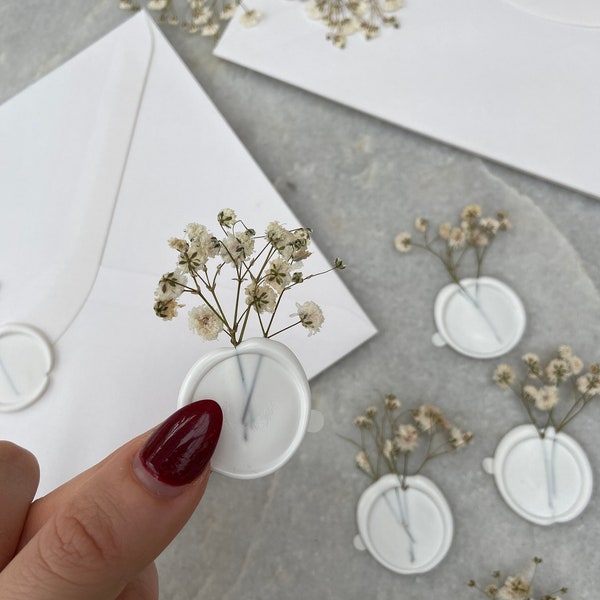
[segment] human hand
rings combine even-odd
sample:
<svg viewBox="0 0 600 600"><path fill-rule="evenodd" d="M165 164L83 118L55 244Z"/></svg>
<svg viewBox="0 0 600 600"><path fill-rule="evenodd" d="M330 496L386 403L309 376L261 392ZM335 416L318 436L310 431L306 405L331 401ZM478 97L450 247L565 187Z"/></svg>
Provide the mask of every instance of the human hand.
<svg viewBox="0 0 600 600"><path fill-rule="evenodd" d="M180 409L156 429L130 441L103 461L46 496L31 503L39 482L39 468L32 454L10 442L0 442L0 600L152 600L158 598L158 580L154 560L186 523L203 495L210 472L208 464L217 443L222 424L222 413L218 404L211 400L200 400Z"/></svg>

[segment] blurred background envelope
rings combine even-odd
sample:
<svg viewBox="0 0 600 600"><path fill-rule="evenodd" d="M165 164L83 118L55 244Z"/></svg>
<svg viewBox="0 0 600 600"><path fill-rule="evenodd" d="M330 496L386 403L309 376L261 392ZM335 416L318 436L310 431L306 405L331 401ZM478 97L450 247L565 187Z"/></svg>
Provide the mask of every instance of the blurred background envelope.
<svg viewBox="0 0 600 600"><path fill-rule="evenodd" d="M582 192L600 198L600 37L599 0L452 0L406 0L406 7L396 14L403 24L400 30L384 29L378 39L368 41L358 34L348 37L347 47L340 51L325 39L327 29L321 22L308 20L305 3L253 0L252 8L266 15L260 26L249 30L233 19L215 49L215 55L423 135Z"/></svg>
<svg viewBox="0 0 600 600"><path fill-rule="evenodd" d="M153 314L153 295L160 275L175 268L176 253L166 245L169 237L182 235L186 224L199 221L216 231L216 214L228 206L259 233L273 219L291 227L299 224L149 17L143 11L98 42L0 107L0 390L10 395L18 386L11 378L11 360L21 352L25 358L30 350L19 327L48 341L54 360L45 391L36 402L17 412L0 412L0 436L25 446L39 457L42 473L41 493L45 493L98 460L131 437L155 425L175 409L179 386L187 370L201 355L227 341L204 342L187 329L187 307L176 320L164 323ZM303 328L295 328L277 337L294 351L311 378L376 333L374 327L335 273L304 283L277 313L286 318L294 310L296 301L313 300L322 306L326 321L318 336L309 338ZM329 262L316 247L305 271L315 272L328 268ZM33 371L37 360L24 358L23 363ZM319 223L309 223L319 240Z"/></svg>

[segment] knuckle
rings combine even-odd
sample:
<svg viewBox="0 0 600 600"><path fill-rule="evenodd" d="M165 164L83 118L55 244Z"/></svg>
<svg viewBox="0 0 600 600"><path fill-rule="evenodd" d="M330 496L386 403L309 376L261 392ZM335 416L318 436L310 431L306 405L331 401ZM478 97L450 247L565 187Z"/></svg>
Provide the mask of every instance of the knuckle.
<svg viewBox="0 0 600 600"><path fill-rule="evenodd" d="M47 569L65 579L71 579L70 574L77 574L78 578L84 570L91 578L96 574L100 574L118 565L122 554L113 516L96 504L91 504L88 508L64 512L55 516L50 533L53 543L40 544L40 556Z"/></svg>

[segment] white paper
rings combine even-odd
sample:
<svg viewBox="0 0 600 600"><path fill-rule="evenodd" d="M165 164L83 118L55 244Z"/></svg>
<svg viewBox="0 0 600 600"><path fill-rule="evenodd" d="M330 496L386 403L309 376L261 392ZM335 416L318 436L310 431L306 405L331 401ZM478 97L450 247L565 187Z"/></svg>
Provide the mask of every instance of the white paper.
<svg viewBox="0 0 600 600"><path fill-rule="evenodd" d="M0 107L0 196L3 207L0 222L0 323L25 322L42 330L54 345L55 364L47 391L35 404L20 412L0 414L0 439L9 439L35 452L42 466L40 493L45 493L107 455L120 444L160 422L175 410L179 387L189 367L209 349L227 344L227 340L206 343L187 329L187 307L173 322L163 322L153 314L153 295L160 275L175 268L176 253L165 243L169 237L182 235L184 226L195 220L216 230L217 211L229 206L259 232L273 219L290 226L300 225L290 212L149 17L142 12L73 59ZM302 284L281 311L284 318L295 309L294 301L315 300L322 308L326 318L322 331L310 339L300 326L276 338L294 351L311 378L373 335L376 330L335 273ZM317 247L305 268L317 271L328 266ZM313 230L318 238L319 223L312 223Z"/></svg>
<svg viewBox="0 0 600 600"><path fill-rule="evenodd" d="M591 195L600 196L600 50L600 30L557 23L520 10L505 0L456 0L449 2L430 0L409 0L398 14L403 26L398 30L384 29L380 37L368 42L359 35L349 36L346 49L336 49L325 38L327 27L306 17L304 2L273 2L253 0L252 6L265 15L259 26L247 30L234 18L216 48L216 55L403 127Z"/></svg>

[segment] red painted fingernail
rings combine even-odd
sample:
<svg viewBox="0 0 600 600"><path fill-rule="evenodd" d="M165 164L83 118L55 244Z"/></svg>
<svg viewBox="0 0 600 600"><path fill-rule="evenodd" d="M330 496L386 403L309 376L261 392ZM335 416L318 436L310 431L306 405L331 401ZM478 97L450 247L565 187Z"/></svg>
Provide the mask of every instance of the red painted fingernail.
<svg viewBox="0 0 600 600"><path fill-rule="evenodd" d="M181 486L191 483L201 475L214 453L222 427L223 416L219 404L212 400L200 400L185 406L177 411L158 427L145 444L134 463L134 470L141 482L153 492L162 495L177 495Z"/></svg>

